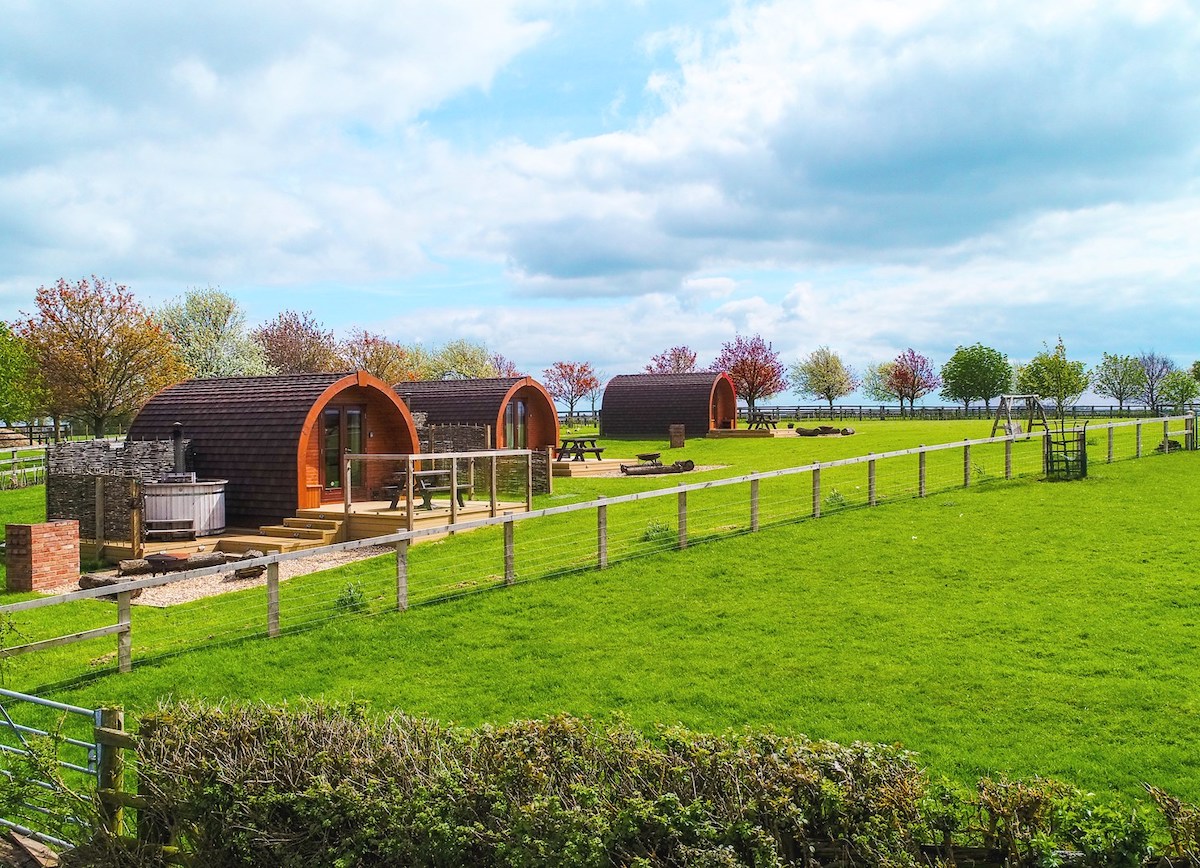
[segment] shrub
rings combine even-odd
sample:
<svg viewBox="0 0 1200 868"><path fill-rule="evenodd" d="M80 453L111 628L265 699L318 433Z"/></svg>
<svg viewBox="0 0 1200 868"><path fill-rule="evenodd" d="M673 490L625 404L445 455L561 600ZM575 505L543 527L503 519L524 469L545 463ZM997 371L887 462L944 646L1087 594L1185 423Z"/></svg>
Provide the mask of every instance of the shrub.
<svg viewBox="0 0 1200 868"><path fill-rule="evenodd" d="M335 608L343 612L354 613L367 610L367 600L360 584L351 581L342 590L334 602Z"/></svg>
<svg viewBox="0 0 1200 868"><path fill-rule="evenodd" d="M675 535L675 531L673 527L667 523L656 520L651 520L644 531L641 538L643 542L654 543L673 539Z"/></svg>

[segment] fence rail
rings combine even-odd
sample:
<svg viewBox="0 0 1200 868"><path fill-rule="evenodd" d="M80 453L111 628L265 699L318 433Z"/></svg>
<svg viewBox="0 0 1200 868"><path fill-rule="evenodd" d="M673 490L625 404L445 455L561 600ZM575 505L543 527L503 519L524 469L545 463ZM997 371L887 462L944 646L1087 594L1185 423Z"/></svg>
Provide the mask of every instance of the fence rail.
<svg viewBox="0 0 1200 868"><path fill-rule="evenodd" d="M281 601L279 565L317 555L389 545L395 552L395 571L390 580L377 570L370 590L386 611L404 610L413 604L541 577L605 567L619 560L690 545L703 539L756 531L764 526L813 518L849 506L873 507L892 500L1046 472L1048 431L930 445L717 479L463 521L455 525L421 528L237 562L238 567L266 567L266 599L251 606L243 594L226 594L172 616L169 628L144 640L146 656L185 650L209 640L280 636L285 630L304 629L347 613L331 603L344 586L333 587L331 579L303 581ZM21 645L0 648L0 660L111 635L117 635L116 669L127 673L132 667L134 628L130 605L133 593L230 572L227 564L125 582L0 606L0 616L10 617L49 607L102 598L117 599L117 619L67 635L31 637ZM1086 428L1088 443L1103 451L1103 461L1143 457L1150 447L1173 452L1171 437L1182 437L1181 448L1198 448L1194 415L1104 423ZM453 550L437 547L428 566L410 564L409 546L417 540L486 527L501 530L503 547L494 569L480 560L477 549L461 560L453 560ZM596 514L595 523L556 523L557 519L588 512ZM519 524L530 526L529 541L518 552L514 528ZM749 488L745 499L736 496L736 487ZM188 613L197 623L188 633Z"/></svg>
<svg viewBox="0 0 1200 868"><path fill-rule="evenodd" d="M0 451L0 489L24 487L45 482L47 463L46 447L27 447L25 448Z"/></svg>

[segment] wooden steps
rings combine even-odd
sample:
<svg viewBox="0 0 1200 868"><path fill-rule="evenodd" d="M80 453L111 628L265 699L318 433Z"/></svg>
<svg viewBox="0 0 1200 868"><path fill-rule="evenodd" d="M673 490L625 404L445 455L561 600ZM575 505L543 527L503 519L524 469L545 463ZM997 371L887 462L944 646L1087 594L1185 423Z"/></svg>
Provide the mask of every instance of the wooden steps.
<svg viewBox="0 0 1200 868"><path fill-rule="evenodd" d="M639 463L635 457L620 459L610 459L575 461L553 461L552 466L552 476L557 477L587 477L615 473L619 473L621 464L632 465Z"/></svg>

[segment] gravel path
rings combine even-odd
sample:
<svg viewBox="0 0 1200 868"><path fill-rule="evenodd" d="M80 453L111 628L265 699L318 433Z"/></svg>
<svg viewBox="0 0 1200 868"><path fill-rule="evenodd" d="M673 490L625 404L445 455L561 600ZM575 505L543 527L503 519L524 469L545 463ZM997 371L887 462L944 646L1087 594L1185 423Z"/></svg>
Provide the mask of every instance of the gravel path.
<svg viewBox="0 0 1200 868"><path fill-rule="evenodd" d="M233 577L239 562L230 562L228 573L220 573L146 589L132 604L159 607L166 607L234 591L263 586L267 583L265 574L256 578L239 580ZM384 545L351 550L322 553L303 558L281 562L279 566L280 581L324 570L372 557L396 552L394 546ZM78 590L78 584L70 583L46 590L46 594L60 594ZM115 570L95 573L95 575L116 575Z"/></svg>

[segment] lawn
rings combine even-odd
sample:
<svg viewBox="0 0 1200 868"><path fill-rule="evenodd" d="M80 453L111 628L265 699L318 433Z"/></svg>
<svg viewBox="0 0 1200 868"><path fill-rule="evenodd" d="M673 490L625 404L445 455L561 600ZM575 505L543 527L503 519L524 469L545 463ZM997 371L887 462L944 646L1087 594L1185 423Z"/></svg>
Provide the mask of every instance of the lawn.
<svg viewBox="0 0 1200 868"><path fill-rule="evenodd" d="M284 609L317 606L326 625L282 638L214 644L55 692L82 705L117 701L136 712L164 696L282 700L305 696L369 699L381 711L395 708L468 724L553 713L622 714L639 726L678 722L702 730L750 724L840 740L898 741L919 752L933 770L967 781L989 772L1055 775L1088 788L1138 796L1144 779L1196 800L1200 794L1192 742L1200 706L1195 667L1200 590L1188 557L1200 514L1194 479L1200 456L1190 453L1108 465L1095 461L1091 478L1077 483L998 482L870 509L832 509L821 520L787 523L674 552L651 553L610 567L375 617L337 617L328 595L313 603L314 588L360 583L378 612L394 566L387 558L285 585ZM987 434L985 423L888 423L866 424L848 441L691 441L683 452L699 464L726 464L725 475ZM412 550L414 573L444 572L493 555L499 539L489 530ZM222 606L259 611L259 591L166 611L135 610L135 637L158 632L199 639L186 610L212 615ZM104 657L111 639L18 661L9 676L18 686L39 686L70 670L61 654ZM664 484L661 479L562 481L546 504ZM559 534L574 542L594 532L593 515L548 519L539 550ZM805 480L786 498L783 481L763 482L764 499L803 501L811 496ZM111 623L112 605L95 603L78 611L79 624ZM628 521L632 552L650 512L638 512ZM962 453L955 451L945 470L961 484ZM885 472L899 487L912 477L908 465ZM729 513L727 502L713 499L713 513ZM745 495L718 488L731 502Z"/></svg>

